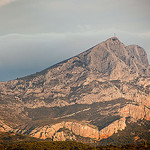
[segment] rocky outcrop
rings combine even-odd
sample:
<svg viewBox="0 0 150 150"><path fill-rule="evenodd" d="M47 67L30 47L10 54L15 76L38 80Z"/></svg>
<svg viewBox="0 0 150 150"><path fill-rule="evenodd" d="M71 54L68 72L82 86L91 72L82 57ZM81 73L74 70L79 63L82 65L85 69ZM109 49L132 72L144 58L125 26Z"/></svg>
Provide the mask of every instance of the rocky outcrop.
<svg viewBox="0 0 150 150"><path fill-rule="evenodd" d="M120 109L119 114L124 117L131 117L137 121L137 120L142 119L140 120L145 119L150 121L150 110L146 107L142 105L136 104L137 105L129 104L124 107Z"/></svg>
<svg viewBox="0 0 150 150"><path fill-rule="evenodd" d="M56 141L63 140L67 140L65 132L59 130L62 129L68 129L69 131L69 132L73 133L73 134L78 136L91 138L96 140L100 140L104 138L106 138L112 135L113 134L118 132L118 130L122 130L125 129L126 125L125 122L125 118L121 118L121 119L115 121L111 123L111 124L99 131L97 127L90 124L89 124L82 122L66 122L64 121L60 123L55 124L50 126L48 125L43 127L37 128L36 128L29 133L29 135L30 135L37 138L45 139L50 138ZM14 132L24 133L24 131L23 131L18 130Z"/></svg>
<svg viewBox="0 0 150 150"><path fill-rule="evenodd" d="M12 130L12 128L8 126L0 120L0 132L8 132Z"/></svg>
<svg viewBox="0 0 150 150"><path fill-rule="evenodd" d="M127 120L124 118L119 119L121 120L117 120L109 125L103 129L101 130L99 134L100 134L100 140L103 139L107 138L115 133L117 133L119 129L120 131L124 129L125 129L126 125L125 121Z"/></svg>

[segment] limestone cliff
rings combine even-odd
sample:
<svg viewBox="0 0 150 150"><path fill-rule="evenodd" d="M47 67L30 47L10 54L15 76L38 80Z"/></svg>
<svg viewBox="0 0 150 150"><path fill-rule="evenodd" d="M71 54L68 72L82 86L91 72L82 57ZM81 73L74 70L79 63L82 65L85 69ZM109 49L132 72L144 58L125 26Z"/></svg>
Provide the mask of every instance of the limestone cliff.
<svg viewBox="0 0 150 150"><path fill-rule="evenodd" d="M12 128L10 127L0 120L0 132L7 132L12 131Z"/></svg>
<svg viewBox="0 0 150 150"><path fill-rule="evenodd" d="M100 140L104 138L106 138L112 135L113 134L118 132L118 130L122 130L125 129L126 125L125 122L125 118L121 118L121 119L115 121L111 123L111 124L99 131L97 127L84 122L74 122L76 121L70 122L72 121L68 122L62 121L64 122L59 123L49 126L49 125L42 127L35 128L34 130L30 130L32 131L28 134L30 135L37 138L45 139L50 138L56 141L59 140L66 140L65 134L62 130L60 133L60 129L67 129L72 133L75 135L77 135L83 137L88 137L93 139ZM26 131L21 130L17 130L14 132L17 132L25 134ZM70 136L68 139L69 140Z"/></svg>

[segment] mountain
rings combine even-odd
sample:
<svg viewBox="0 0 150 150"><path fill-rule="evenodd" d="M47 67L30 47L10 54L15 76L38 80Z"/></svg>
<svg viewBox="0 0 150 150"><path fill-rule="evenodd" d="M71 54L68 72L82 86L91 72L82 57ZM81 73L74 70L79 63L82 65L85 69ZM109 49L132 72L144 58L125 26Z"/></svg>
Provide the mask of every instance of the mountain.
<svg viewBox="0 0 150 150"><path fill-rule="evenodd" d="M97 45L78 55L57 64L35 74L14 80L0 83L0 115L1 125L0 130L5 131L11 131L24 134L43 139L51 139L55 141L73 140L81 142L102 144L104 140L111 143L118 137L125 139L116 144L139 143L146 140L150 142L149 134L150 128L149 124L150 120L150 67L145 50L139 46L135 45L125 46L117 37L113 37ZM137 126L136 129L132 126Z"/></svg>

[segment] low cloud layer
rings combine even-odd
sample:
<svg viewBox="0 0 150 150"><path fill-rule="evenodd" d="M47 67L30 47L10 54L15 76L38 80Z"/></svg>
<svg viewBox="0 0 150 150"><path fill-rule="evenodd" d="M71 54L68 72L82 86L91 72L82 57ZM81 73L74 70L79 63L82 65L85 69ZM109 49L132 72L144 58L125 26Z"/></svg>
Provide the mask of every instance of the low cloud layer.
<svg viewBox="0 0 150 150"><path fill-rule="evenodd" d="M125 31L136 33L146 32L150 31L150 18L149 20L150 12L150 0L132 0L128 1L120 0L82 0L78 1L72 0L28 0L15 0L14 2L4 6L0 8L0 16L1 20L0 25L0 35L18 33L25 34L48 33L52 33L52 32L56 33L77 32L89 31L93 32L101 30L116 28L120 30ZM2 0L1 3L5 4L14 0Z"/></svg>

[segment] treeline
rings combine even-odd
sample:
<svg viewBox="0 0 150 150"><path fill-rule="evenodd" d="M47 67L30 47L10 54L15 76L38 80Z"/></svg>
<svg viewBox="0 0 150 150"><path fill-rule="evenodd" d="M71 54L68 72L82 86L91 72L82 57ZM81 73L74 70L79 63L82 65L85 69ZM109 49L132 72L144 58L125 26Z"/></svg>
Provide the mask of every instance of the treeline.
<svg viewBox="0 0 150 150"><path fill-rule="evenodd" d="M4 144L0 144L0 150L107 150L120 150L125 149L123 150L130 149L128 150L135 149L141 150L148 149L146 150L150 149L150 145L149 144L143 145L133 145L117 146L109 145L111 146L106 146L94 147L90 145L82 144L84 143L79 143L71 141L60 141L56 142L44 141L37 142L33 141L35 142L22 142L6 145L8 144L2 145Z"/></svg>
<svg viewBox="0 0 150 150"><path fill-rule="evenodd" d="M17 143L9 145L1 145L1 150L63 150L61 149L68 150L85 150L83 149L92 150L93 148L94 147L85 144L69 141L64 142L60 141L56 142L44 141L40 141L42 142L25 142Z"/></svg>

